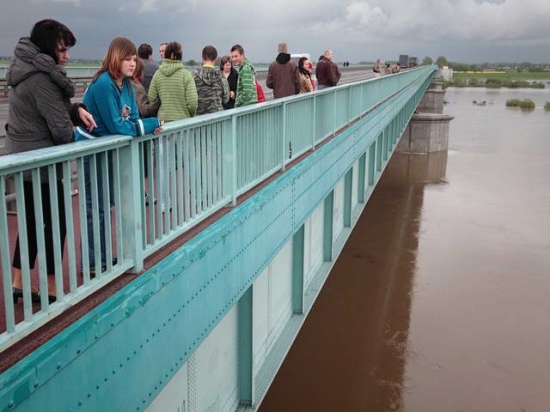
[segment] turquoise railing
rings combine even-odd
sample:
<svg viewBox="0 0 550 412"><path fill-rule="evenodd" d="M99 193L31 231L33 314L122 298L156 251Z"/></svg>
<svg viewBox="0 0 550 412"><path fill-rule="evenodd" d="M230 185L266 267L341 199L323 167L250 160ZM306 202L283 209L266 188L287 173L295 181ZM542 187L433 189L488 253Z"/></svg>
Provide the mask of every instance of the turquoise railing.
<svg viewBox="0 0 550 412"><path fill-rule="evenodd" d="M247 107L167 124L160 135L139 137L115 136L0 157L0 238L13 240L18 233L22 239L23 309L22 317L16 313L12 296L11 242L0 241L0 257L6 321L5 330L0 336L0 351L33 331L126 271L138 272L142 270L144 259L223 207L235 205L239 196L277 172L282 171L292 162L385 101L411 86L425 82L436 70L430 66L392 75L268 102ZM57 205L52 204L52 219L55 223L64 218L67 228L66 245L61 245L59 234L53 234L57 301L50 304L46 293L41 294L41 301L33 306L31 290L34 286L47 291L47 279L43 235L38 238L38 269L29 269L23 191L23 181L30 178L35 183L40 181L41 176L49 181L51 188L60 179L64 189L65 216L59 216ZM94 235L94 244L88 244L85 195L86 191L84 162L90 162L93 211L90 218ZM101 267L100 221L97 190L102 187L104 210L108 211L103 230L106 241L105 255L106 267ZM90 248L96 251L95 277L89 272L87 258ZM40 204L42 195L36 183L35 204ZM380 157L388 152L381 149L369 156ZM35 212L38 223L43 219L40 207ZM8 185L15 194L8 203ZM96 170L100 170L100 179L96 179Z"/></svg>

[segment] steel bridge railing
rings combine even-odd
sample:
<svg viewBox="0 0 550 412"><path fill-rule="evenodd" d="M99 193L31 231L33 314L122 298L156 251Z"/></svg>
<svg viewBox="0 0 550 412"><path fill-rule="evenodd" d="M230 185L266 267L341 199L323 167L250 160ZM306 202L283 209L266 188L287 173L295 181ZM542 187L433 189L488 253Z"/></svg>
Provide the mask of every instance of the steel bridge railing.
<svg viewBox="0 0 550 412"><path fill-rule="evenodd" d="M288 164L370 111L379 104L407 88L423 84L435 71L435 67L428 66L393 75L369 80L167 124L161 134L140 137L114 136L0 157L0 278L4 304L4 329L0 335L0 352L125 272L141 272L144 259L223 207L235 205L238 197L270 176L285 169ZM17 235L22 265L22 310L14 300L12 260ZM27 216L34 212L37 242L28 242ZM48 276L55 276L56 286L55 302L47 295ZM31 269L29 245L37 244L37 268ZM54 274L47 275L47 257L54 260ZM52 228L50 236L43 230L44 222L50 220ZM30 195L35 206L31 211L27 206ZM9 186L16 196L6 195ZM49 201L50 208L39 207ZM63 241L62 226L67 231ZM47 247L48 239L54 248Z"/></svg>

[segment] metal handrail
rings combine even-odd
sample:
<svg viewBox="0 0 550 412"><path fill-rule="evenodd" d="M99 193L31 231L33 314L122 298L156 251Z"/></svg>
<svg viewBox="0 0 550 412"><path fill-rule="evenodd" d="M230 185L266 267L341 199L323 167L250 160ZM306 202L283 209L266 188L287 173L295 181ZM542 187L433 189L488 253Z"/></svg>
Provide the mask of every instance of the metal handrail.
<svg viewBox="0 0 550 412"><path fill-rule="evenodd" d="M144 259L223 207L236 205L237 197L278 171L284 170L289 163L324 140L363 116L378 105L413 85L422 83L435 72L433 67L423 67L398 74L345 85L166 124L163 133L135 138L128 136L114 136L0 157L0 238L8 239L15 229L8 221L17 219L18 233L26 237L23 197L24 182L31 179L35 185L46 180L53 188L60 179L64 189L65 217L53 210L52 217L55 226L63 219L67 227L67 255L63 258L58 234L54 250L57 302L50 304L46 295L41 296L40 310L33 312L31 286L35 282L44 290L47 285L46 258L43 253L38 253L38 270L32 273L27 263L23 269L24 321L16 322L11 287L11 250L9 242L0 242L0 255L7 330L0 335L0 351L33 331L126 271L141 272ZM17 214L8 216L6 186L9 179L15 182ZM103 193L104 211L112 210L112 219L106 219L103 226L98 211L101 200L96 193ZM96 251L95 279L86 262L90 250ZM36 204L40 204L44 194L36 188L33 195ZM86 211L86 193L91 193L92 213ZM106 257L106 268L99 265L100 256ZM39 252L44 250L44 239L39 237ZM89 245L88 228L96 235ZM41 208L36 208L37 220L43 219ZM77 191L74 208L71 193ZM88 216L92 226L85 225ZM28 256L28 250L22 250L22 255ZM81 276L78 270L79 266L83 267Z"/></svg>

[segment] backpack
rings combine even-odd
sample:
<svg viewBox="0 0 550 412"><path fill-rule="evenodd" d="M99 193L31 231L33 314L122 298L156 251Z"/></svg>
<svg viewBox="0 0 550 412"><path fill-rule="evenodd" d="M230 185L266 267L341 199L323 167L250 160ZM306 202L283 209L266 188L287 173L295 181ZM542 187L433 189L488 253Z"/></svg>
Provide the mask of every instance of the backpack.
<svg viewBox="0 0 550 412"><path fill-rule="evenodd" d="M257 93L257 101L258 103L265 102L265 96L263 90L261 86L258 82L259 81L255 80L255 84Z"/></svg>

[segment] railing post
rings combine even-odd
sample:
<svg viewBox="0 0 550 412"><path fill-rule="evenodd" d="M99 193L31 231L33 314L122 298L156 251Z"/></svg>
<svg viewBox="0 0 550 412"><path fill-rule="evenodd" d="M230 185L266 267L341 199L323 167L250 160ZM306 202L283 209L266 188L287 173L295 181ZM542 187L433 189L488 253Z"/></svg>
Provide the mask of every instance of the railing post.
<svg viewBox="0 0 550 412"><path fill-rule="evenodd" d="M61 178L57 174L56 165L48 165L49 197L51 205L51 220L55 228L60 227L60 221L65 219L68 213L60 214L59 211L58 192L63 183L57 180ZM62 299L64 292L62 268L63 262L61 249L63 248L61 241L60 231L56 229L53 232L53 250L55 266L54 268L56 288L56 295L58 300ZM64 202L67 197L70 198L71 194L70 190L66 194L65 192L60 202ZM41 297L44 303L48 303L48 299L45 293ZM47 279L41 288L47 288L48 284Z"/></svg>
<svg viewBox="0 0 550 412"><path fill-rule="evenodd" d="M252 406L255 400L254 375L254 368L253 327L253 285L251 285L238 302L238 334L239 346L238 358L239 404L245 406Z"/></svg>
<svg viewBox="0 0 550 412"><path fill-rule="evenodd" d="M299 230L293 235L292 262L292 305L293 313L299 315L304 313L304 232L305 232L303 223Z"/></svg>
<svg viewBox="0 0 550 412"><path fill-rule="evenodd" d="M365 197L366 167L366 152L364 152L361 156L359 160L359 167L358 190L358 199L360 203L365 203L366 198Z"/></svg>
<svg viewBox="0 0 550 412"><path fill-rule="evenodd" d="M364 83L361 83L360 86L360 122L363 123L363 121L366 110L364 106L363 95L363 91Z"/></svg>
<svg viewBox="0 0 550 412"><path fill-rule="evenodd" d="M368 185L370 186L374 185L376 164L376 139L369 147L368 152L369 150L368 171Z"/></svg>
<svg viewBox="0 0 550 412"><path fill-rule="evenodd" d="M337 111L337 91L334 87L333 94L334 94L333 101L333 125L332 130L333 128L333 134L332 132L333 137L336 136L336 130L337 128L336 123L337 115L336 117Z"/></svg>
<svg viewBox="0 0 550 412"><path fill-rule="evenodd" d="M233 114L232 119L232 126L231 137L232 141L231 150L231 187L232 207L237 205L237 159L237 116Z"/></svg>
<svg viewBox="0 0 550 412"><path fill-rule="evenodd" d="M75 229L74 225L75 221L73 212L72 199L72 187L71 170L69 162L64 162L63 167L63 176L64 206L65 216L61 218L66 219L66 240L68 245L76 245L75 240ZM69 275L69 288L70 292L74 292L77 288L76 254L74 247L67 247L67 255ZM56 286L58 284L56 279Z"/></svg>
<svg viewBox="0 0 550 412"><path fill-rule="evenodd" d="M353 172L353 165L348 171L345 176L344 187L344 209L343 213L344 221L344 227L351 227L352 203L352 194Z"/></svg>
<svg viewBox="0 0 550 412"><path fill-rule="evenodd" d="M349 126L351 122L351 117L352 109L351 111L352 103L351 99L352 95L352 86L350 85L347 86L348 94L348 104L347 117L348 119L347 124L349 128Z"/></svg>
<svg viewBox="0 0 550 412"><path fill-rule="evenodd" d="M18 233L20 244L21 268L22 276L23 302L25 320L30 320L32 316L31 287L28 240L28 235L26 221L25 201L25 193L23 179L23 173L20 172L15 175L15 190L17 202L16 201L17 216L18 214L17 225Z"/></svg>
<svg viewBox="0 0 550 412"><path fill-rule="evenodd" d="M316 150L316 138L317 134L316 127L317 104L317 100L316 96L318 94L314 93L313 98L313 111L312 122L313 122L311 130L312 130L312 150Z"/></svg>
<svg viewBox="0 0 550 412"><path fill-rule="evenodd" d="M288 148L287 147L286 130L286 126L287 114L286 116L287 109L287 105L285 101L282 106L282 123L281 121L282 127L282 160L281 171L285 172L286 168L286 159L288 158L287 153Z"/></svg>
<svg viewBox="0 0 550 412"><path fill-rule="evenodd" d="M2 241L0 244L0 260L2 272L3 291L4 299L6 322L6 329L8 333L12 333L15 329L14 306L11 284L12 284L10 243L7 241ZM6 205L6 186L4 176L0 176L0 233L4 239L8 239L8 224L7 215L8 209Z"/></svg>
<svg viewBox="0 0 550 412"><path fill-rule="evenodd" d="M44 227L44 218L42 208L43 196L41 188L41 182L40 169L33 169L32 173L33 197L35 220L37 227ZM45 254L38 254L39 289L43 291L48 290L48 286L46 260ZM38 250L45 250L45 235L43 230L36 230L36 239ZM47 294L43 292L40 297L41 299L41 306L47 308L49 304ZM58 222L54 222L52 218L52 226L58 228Z"/></svg>
<svg viewBox="0 0 550 412"><path fill-rule="evenodd" d="M142 202L143 192L142 183L140 177L139 152L139 144L137 139L131 139L130 144L119 149L119 156L120 188L115 188L120 190L120 198L124 200L124 213L122 213L122 237L124 257L133 259L134 265L130 271L135 273L143 270L143 262L144 250L142 231L144 230L141 218L142 214ZM123 207L120 203L117 208Z"/></svg>
<svg viewBox="0 0 550 412"><path fill-rule="evenodd" d="M333 261L333 229L334 197L334 190L332 190L326 197L324 201L324 215L323 238L323 255L324 261Z"/></svg>

